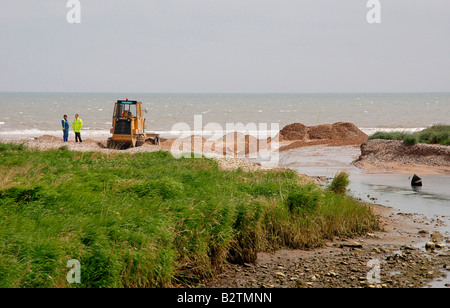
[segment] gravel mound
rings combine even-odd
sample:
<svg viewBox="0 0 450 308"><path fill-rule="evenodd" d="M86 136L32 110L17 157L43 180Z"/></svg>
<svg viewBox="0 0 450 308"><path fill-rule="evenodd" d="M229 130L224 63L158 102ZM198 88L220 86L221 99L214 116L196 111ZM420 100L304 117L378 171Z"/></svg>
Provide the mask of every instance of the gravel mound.
<svg viewBox="0 0 450 308"><path fill-rule="evenodd" d="M280 151L283 151L305 146L318 145L329 145L336 146L360 144L368 140L368 136L352 123L346 122L340 122L332 124L326 124L314 126L306 126L300 123L289 124L280 131L280 141L293 141L292 143L280 149Z"/></svg>
<svg viewBox="0 0 450 308"><path fill-rule="evenodd" d="M402 141L374 139L362 144L361 147L361 156L353 164L359 167L368 164L380 167L384 167L388 163L390 164L395 163L403 165L424 165L438 167L450 167L450 146L427 144L404 145Z"/></svg>

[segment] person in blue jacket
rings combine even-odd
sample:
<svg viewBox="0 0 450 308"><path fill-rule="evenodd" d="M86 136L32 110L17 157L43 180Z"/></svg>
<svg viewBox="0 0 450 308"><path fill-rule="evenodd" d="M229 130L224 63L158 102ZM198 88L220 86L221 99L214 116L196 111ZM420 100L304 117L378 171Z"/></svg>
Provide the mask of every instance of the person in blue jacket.
<svg viewBox="0 0 450 308"><path fill-rule="evenodd" d="M68 142L69 130L69 124L67 119L67 115L64 115L63 117L62 124L63 136L63 140L64 142Z"/></svg>

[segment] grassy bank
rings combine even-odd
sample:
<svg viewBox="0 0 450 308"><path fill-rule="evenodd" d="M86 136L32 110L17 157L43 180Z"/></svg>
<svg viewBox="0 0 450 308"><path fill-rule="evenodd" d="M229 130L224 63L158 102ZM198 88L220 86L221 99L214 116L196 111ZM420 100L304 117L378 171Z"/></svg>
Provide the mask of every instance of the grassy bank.
<svg viewBox="0 0 450 308"><path fill-rule="evenodd" d="M226 262L255 262L257 252L274 250L282 247L299 248L316 247L336 236L354 236L378 228L378 222L368 207L349 198L304 182L294 171L221 171L215 161L208 159L175 159L167 152L127 154L117 152L113 154L72 152L65 148L49 151L37 151L18 145L0 143L0 287L168 287L183 283L194 283L199 279L213 275ZM71 285L66 280L67 262L72 259L79 260L81 265L81 284Z"/></svg>
<svg viewBox="0 0 450 308"><path fill-rule="evenodd" d="M399 140L402 140L404 144L411 145L419 143L433 144L450 145L450 125L435 125L430 127L419 132L412 133L398 132L377 132L368 138L371 139Z"/></svg>

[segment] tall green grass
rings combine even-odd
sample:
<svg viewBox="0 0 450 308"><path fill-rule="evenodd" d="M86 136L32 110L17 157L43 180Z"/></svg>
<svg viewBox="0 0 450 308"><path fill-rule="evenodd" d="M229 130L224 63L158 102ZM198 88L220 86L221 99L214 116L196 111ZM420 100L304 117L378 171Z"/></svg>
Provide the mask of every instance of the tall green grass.
<svg viewBox="0 0 450 308"><path fill-rule="evenodd" d="M419 143L433 144L450 145L450 125L435 125L430 127L419 132L414 133L396 132L377 132L368 138L371 139L399 140L402 140L405 145L413 145Z"/></svg>
<svg viewBox="0 0 450 308"><path fill-rule="evenodd" d="M254 262L258 251L272 251L282 247L305 248L321 246L325 240L339 236L350 237L377 229L378 221L367 206L344 195L338 195L301 180L294 171L221 171L215 161L208 159L176 159L166 152L128 154L124 153L111 154L71 152L65 148L48 151L30 150L23 146L0 143L0 287L169 287L181 284L194 284L201 279L213 276L226 262ZM79 260L81 265L81 284L68 284L66 263L72 259Z"/></svg>
<svg viewBox="0 0 450 308"><path fill-rule="evenodd" d="M338 194L344 194L347 190L348 185L350 184L349 175L349 174L343 171L342 171L335 175L329 186L330 190Z"/></svg>

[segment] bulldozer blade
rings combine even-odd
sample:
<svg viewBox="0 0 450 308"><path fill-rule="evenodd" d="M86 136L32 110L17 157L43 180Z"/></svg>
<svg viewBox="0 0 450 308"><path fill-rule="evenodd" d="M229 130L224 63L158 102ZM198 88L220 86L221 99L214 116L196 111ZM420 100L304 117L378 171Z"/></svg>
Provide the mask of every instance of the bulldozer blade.
<svg viewBox="0 0 450 308"><path fill-rule="evenodd" d="M112 149L120 150L127 149L133 146L133 145L132 141L117 141L113 140L110 138L107 143L107 148Z"/></svg>

